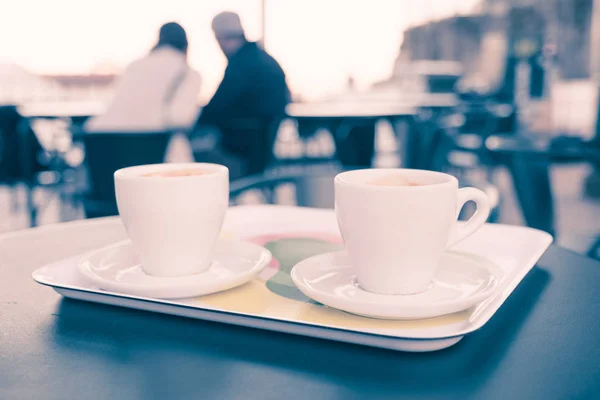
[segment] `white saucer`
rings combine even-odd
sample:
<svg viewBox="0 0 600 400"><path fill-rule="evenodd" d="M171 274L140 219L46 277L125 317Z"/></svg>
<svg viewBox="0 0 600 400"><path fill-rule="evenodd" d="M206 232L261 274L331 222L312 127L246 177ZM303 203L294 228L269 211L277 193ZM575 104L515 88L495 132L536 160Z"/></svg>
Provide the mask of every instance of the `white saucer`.
<svg viewBox="0 0 600 400"><path fill-rule="evenodd" d="M503 276L502 269L490 261L470 254L450 252L445 253L430 288L421 293L412 295L382 295L368 292L360 288L356 281L356 277L347 253L343 251L318 255L301 261L291 270L291 276L298 289L307 296L325 305L357 315L381 319L425 319L466 310L490 296Z"/></svg>
<svg viewBox="0 0 600 400"><path fill-rule="evenodd" d="M222 291L242 285L257 276L271 260L271 253L263 247L247 242L220 239L217 243L214 255L215 259L208 271L194 275L178 277L160 277L148 275L144 272L137 256L134 252L130 241L121 242L88 254L78 263L78 269L86 278L102 289L136 296L169 299L170 298L185 298L205 295Z"/></svg>

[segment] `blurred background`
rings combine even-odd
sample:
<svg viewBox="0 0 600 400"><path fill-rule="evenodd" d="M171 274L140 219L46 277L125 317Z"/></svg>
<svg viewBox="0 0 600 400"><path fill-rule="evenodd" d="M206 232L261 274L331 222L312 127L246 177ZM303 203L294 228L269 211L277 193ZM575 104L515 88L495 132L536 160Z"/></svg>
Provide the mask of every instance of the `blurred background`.
<svg viewBox="0 0 600 400"><path fill-rule="evenodd" d="M322 207L333 207L332 177L341 170L373 166L418 168L444 171L456 175L463 186L476 186L487 192L494 204L493 222L524 225L552 233L561 245L598 259L600 227L600 138L599 120L600 2L592 0L411 0L282 0L129 1L22 0L12 3L0 16L0 233L51 223L117 214L111 175L119 167L154 162L216 161L228 165L232 171L232 204L260 202ZM182 75L170 68L180 56L155 56L165 46L181 52ZM177 122L148 122L166 111L174 115L188 113ZM177 22L185 32L160 30L169 21ZM238 17L212 20L226 10ZM283 85L290 96L275 98ZM160 99L158 106L150 103L154 94ZM186 46L178 45L182 33ZM467 207L461 218L473 212ZM286 82L278 81L283 70Z"/></svg>

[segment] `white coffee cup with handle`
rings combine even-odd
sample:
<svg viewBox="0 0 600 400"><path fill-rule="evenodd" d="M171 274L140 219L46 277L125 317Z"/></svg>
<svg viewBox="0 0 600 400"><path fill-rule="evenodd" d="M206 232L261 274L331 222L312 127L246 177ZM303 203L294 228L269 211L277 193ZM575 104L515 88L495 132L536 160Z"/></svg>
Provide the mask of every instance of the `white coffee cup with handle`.
<svg viewBox="0 0 600 400"><path fill-rule="evenodd" d="M365 169L345 172L337 175L335 179L335 206L339 227L348 253L356 271L358 283L364 290L379 294L398 295L415 294L426 290L431 283L442 256L447 249L471 235L485 223L490 213L490 204L487 195L477 188L459 188L457 179L450 175L432 171L401 169ZM467 201L474 201L478 207L475 213L466 223L457 224L458 214Z"/></svg>
<svg viewBox="0 0 600 400"><path fill-rule="evenodd" d="M209 269L212 262L213 251L220 233L229 199L229 184L228 169L223 165L203 163L187 163L183 164L162 164L138 166L117 170L114 175L118 210L134 249L139 255L143 269L148 275L168 277L192 275L203 272Z"/></svg>

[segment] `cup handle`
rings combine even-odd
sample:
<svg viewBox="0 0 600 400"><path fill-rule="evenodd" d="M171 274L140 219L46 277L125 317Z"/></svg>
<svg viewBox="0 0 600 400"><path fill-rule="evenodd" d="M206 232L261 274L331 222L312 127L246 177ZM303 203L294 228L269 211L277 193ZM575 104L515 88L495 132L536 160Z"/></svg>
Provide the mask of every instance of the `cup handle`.
<svg viewBox="0 0 600 400"><path fill-rule="evenodd" d="M490 212L490 202L488 196L482 191L475 188L470 187L458 189L457 201L457 217L467 201L474 201L476 204L476 211L472 217L463 225L455 224L446 247L448 248L453 246L465 239L479 229L488 219Z"/></svg>

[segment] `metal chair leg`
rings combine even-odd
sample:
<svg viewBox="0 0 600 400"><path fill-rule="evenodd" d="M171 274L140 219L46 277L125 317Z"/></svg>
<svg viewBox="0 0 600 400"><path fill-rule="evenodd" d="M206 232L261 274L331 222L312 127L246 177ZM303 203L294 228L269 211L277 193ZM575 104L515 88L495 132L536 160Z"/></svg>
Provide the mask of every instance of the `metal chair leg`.
<svg viewBox="0 0 600 400"><path fill-rule="evenodd" d="M27 208L29 215L30 227L37 227L37 209L35 204L34 195L34 189L31 185L27 184L26 187L26 200Z"/></svg>
<svg viewBox="0 0 600 400"><path fill-rule="evenodd" d="M19 197L19 187L16 185L9 185L8 190L9 190L10 204L11 213L15 213L19 210L20 206Z"/></svg>

